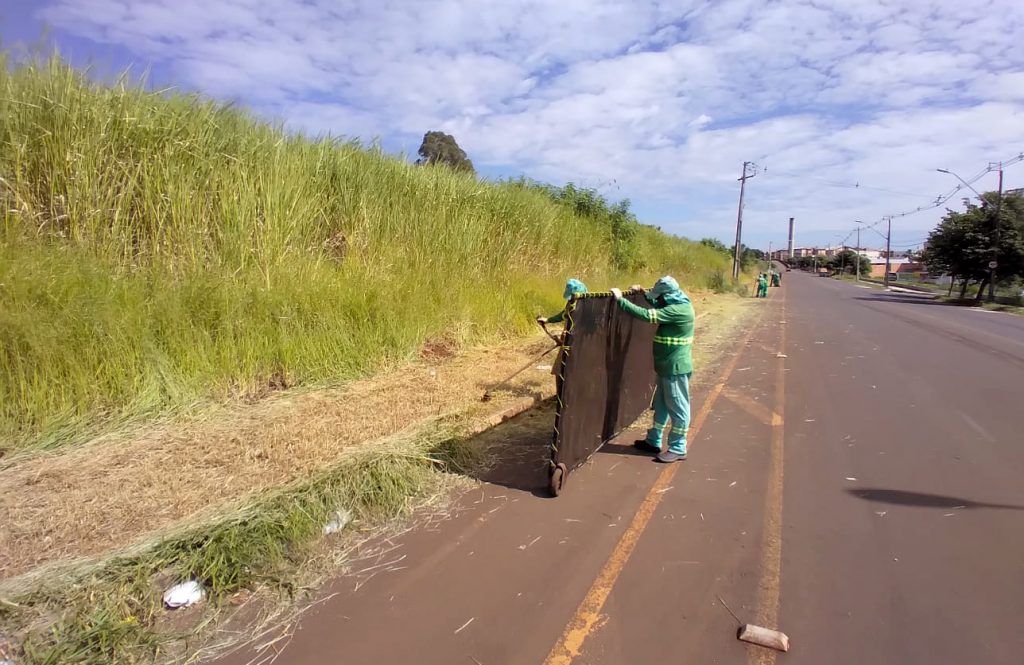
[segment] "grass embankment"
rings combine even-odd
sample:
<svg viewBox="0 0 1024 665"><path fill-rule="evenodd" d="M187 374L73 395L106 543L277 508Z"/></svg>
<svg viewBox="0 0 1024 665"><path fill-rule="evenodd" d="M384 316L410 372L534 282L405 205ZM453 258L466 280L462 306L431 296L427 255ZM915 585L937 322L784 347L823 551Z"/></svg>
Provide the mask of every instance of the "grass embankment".
<svg viewBox="0 0 1024 665"><path fill-rule="evenodd" d="M290 135L236 110L191 96L154 93L127 86L101 87L55 60L29 66L0 65L0 203L4 220L0 240L0 451L9 470L42 449L72 448L128 424L170 415L184 416L199 405L252 400L286 388L331 386L400 366L433 340L448 344L485 343L525 335L534 315L557 311L565 278L576 275L598 289L674 273L684 285L725 290L729 258L711 249L640 226L630 243L643 264L627 274L615 267L624 251L606 220L581 216L530 188L490 184L438 168L421 168L352 143ZM193 577L203 582L215 607L237 590L267 584L287 591L328 516L340 507L352 511L365 527L402 513L437 486L437 471L468 463L456 424L445 421L414 429L404 443L368 448L293 483L251 498L232 512L88 567L0 598L0 637L25 638L25 663L128 662L149 658L167 644L160 622L158 582ZM394 394L393 409L402 410L402 394Z"/></svg>
<svg viewBox="0 0 1024 665"><path fill-rule="evenodd" d="M645 264L640 275L618 275L612 264L612 237L606 224L578 216L535 191L486 183L439 168L420 168L353 143L289 135L236 109L189 96L152 93L131 86L101 87L56 60L41 65L0 67L0 196L3 218L0 259L0 439L9 450L63 445L132 419L157 415L208 399L258 395L286 386L334 384L404 360L432 336L476 341L525 333L534 314L557 310L564 279L574 275L602 288L622 280L674 272L684 284L705 286L727 271L728 259L711 249L644 228L637 238Z"/></svg>

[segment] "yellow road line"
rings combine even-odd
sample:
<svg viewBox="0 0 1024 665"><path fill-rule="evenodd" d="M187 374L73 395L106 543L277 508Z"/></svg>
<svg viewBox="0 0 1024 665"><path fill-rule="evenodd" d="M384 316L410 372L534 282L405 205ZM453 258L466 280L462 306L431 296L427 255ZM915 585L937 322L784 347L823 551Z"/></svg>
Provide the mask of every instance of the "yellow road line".
<svg viewBox="0 0 1024 665"><path fill-rule="evenodd" d="M774 389L774 408L771 435L770 463L764 513L761 559L761 572L757 598L756 624L769 628L777 628L780 598L784 459L785 368L785 359L780 357L776 361ZM748 649L748 664L753 665L773 665L776 660L776 651L751 645ZM779 326L781 330L779 336L779 354L785 354L786 326ZM781 302L782 314L780 320L785 321L785 296Z"/></svg>
<svg viewBox="0 0 1024 665"><path fill-rule="evenodd" d="M681 464L670 464L660 474L640 505L629 526L622 536L560 637L545 660L545 665L570 665L575 658L580 655L585 641L602 623L602 609L615 584L664 495L663 489L669 487ZM721 378L708 392L708 396L690 426L690 438L696 437L736 366L754 331L760 324L760 315L745 337L741 349L728 364Z"/></svg>
<svg viewBox="0 0 1024 665"><path fill-rule="evenodd" d="M771 409L739 391L733 388L725 388L722 393L724 397L760 422L766 425L773 424L778 415L774 413Z"/></svg>

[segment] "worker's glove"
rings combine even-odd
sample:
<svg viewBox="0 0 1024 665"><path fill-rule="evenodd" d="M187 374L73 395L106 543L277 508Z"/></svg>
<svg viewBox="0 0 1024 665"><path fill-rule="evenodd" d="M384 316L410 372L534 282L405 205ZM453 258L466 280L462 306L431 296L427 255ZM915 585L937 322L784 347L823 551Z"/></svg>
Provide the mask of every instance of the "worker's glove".
<svg viewBox="0 0 1024 665"><path fill-rule="evenodd" d="M538 324L543 325L547 323L547 319L546 317L538 316L536 320Z"/></svg>
<svg viewBox="0 0 1024 665"><path fill-rule="evenodd" d="M610 290L616 301L622 299L623 295L621 290L613 287Z"/></svg>
<svg viewBox="0 0 1024 665"><path fill-rule="evenodd" d="M630 287L629 291L635 293L641 293L645 291L644 287L638 284L635 284Z"/></svg>

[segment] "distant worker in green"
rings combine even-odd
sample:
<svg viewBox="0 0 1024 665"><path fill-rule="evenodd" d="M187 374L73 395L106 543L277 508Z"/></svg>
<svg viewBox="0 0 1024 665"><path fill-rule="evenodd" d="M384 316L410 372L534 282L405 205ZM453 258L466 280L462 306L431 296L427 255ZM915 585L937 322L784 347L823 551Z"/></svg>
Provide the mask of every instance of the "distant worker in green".
<svg viewBox="0 0 1024 665"><path fill-rule="evenodd" d="M692 350L695 316L693 305L674 278L666 276L658 280L654 287L645 293L646 299L653 305L652 309L642 308L625 299L619 289L610 289L621 309L633 317L657 325L653 346L653 355L657 381L653 403L654 413L653 423L645 439L636 441L634 445L637 449L655 454L658 462L669 463L687 459L687 436L690 419L690 400L689 385L692 372ZM671 423L668 440L668 450L662 452L663 432Z"/></svg>
<svg viewBox="0 0 1024 665"><path fill-rule="evenodd" d="M757 282L757 292L756 297L761 298L767 298L768 280L766 275L762 271L759 275Z"/></svg>
<svg viewBox="0 0 1024 665"><path fill-rule="evenodd" d="M777 287L781 286L781 276L779 272L773 270L771 273L771 287Z"/></svg>

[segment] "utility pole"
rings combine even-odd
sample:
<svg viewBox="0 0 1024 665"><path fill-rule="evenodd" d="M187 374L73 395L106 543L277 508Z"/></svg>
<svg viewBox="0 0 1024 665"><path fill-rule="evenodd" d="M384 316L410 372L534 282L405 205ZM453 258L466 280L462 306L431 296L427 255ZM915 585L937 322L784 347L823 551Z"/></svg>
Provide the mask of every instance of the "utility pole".
<svg viewBox="0 0 1024 665"><path fill-rule="evenodd" d="M884 282L884 286L887 290L890 285L890 258L891 224L892 218L890 215L887 219L887 225L888 223L886 238L886 258Z"/></svg>
<svg viewBox="0 0 1024 665"><path fill-rule="evenodd" d="M738 208L736 230L736 238L734 252L733 279L739 279L741 271L741 260L742 256L741 243L742 216L745 187L745 181L755 175L754 169L756 166L751 162L745 161L743 164L742 174L739 180L741 183ZM748 175L748 167L755 167L750 169L750 173Z"/></svg>
<svg viewBox="0 0 1024 665"><path fill-rule="evenodd" d="M856 253L856 281L860 282L860 267L861 263L860 246L860 232L861 228L859 225L857 228L857 246L855 251Z"/></svg>
<svg viewBox="0 0 1024 665"><path fill-rule="evenodd" d="M998 250L1000 239L1000 219L1003 188L1003 167L1002 162L998 162L998 190L995 216L993 222L993 237L992 256L989 266L990 270L988 300L990 303L995 301L995 285L998 254Z"/></svg>
<svg viewBox="0 0 1024 665"><path fill-rule="evenodd" d="M768 257L767 255L768 262L768 266L769 270L773 269L772 246L772 241L769 241L768 248Z"/></svg>

